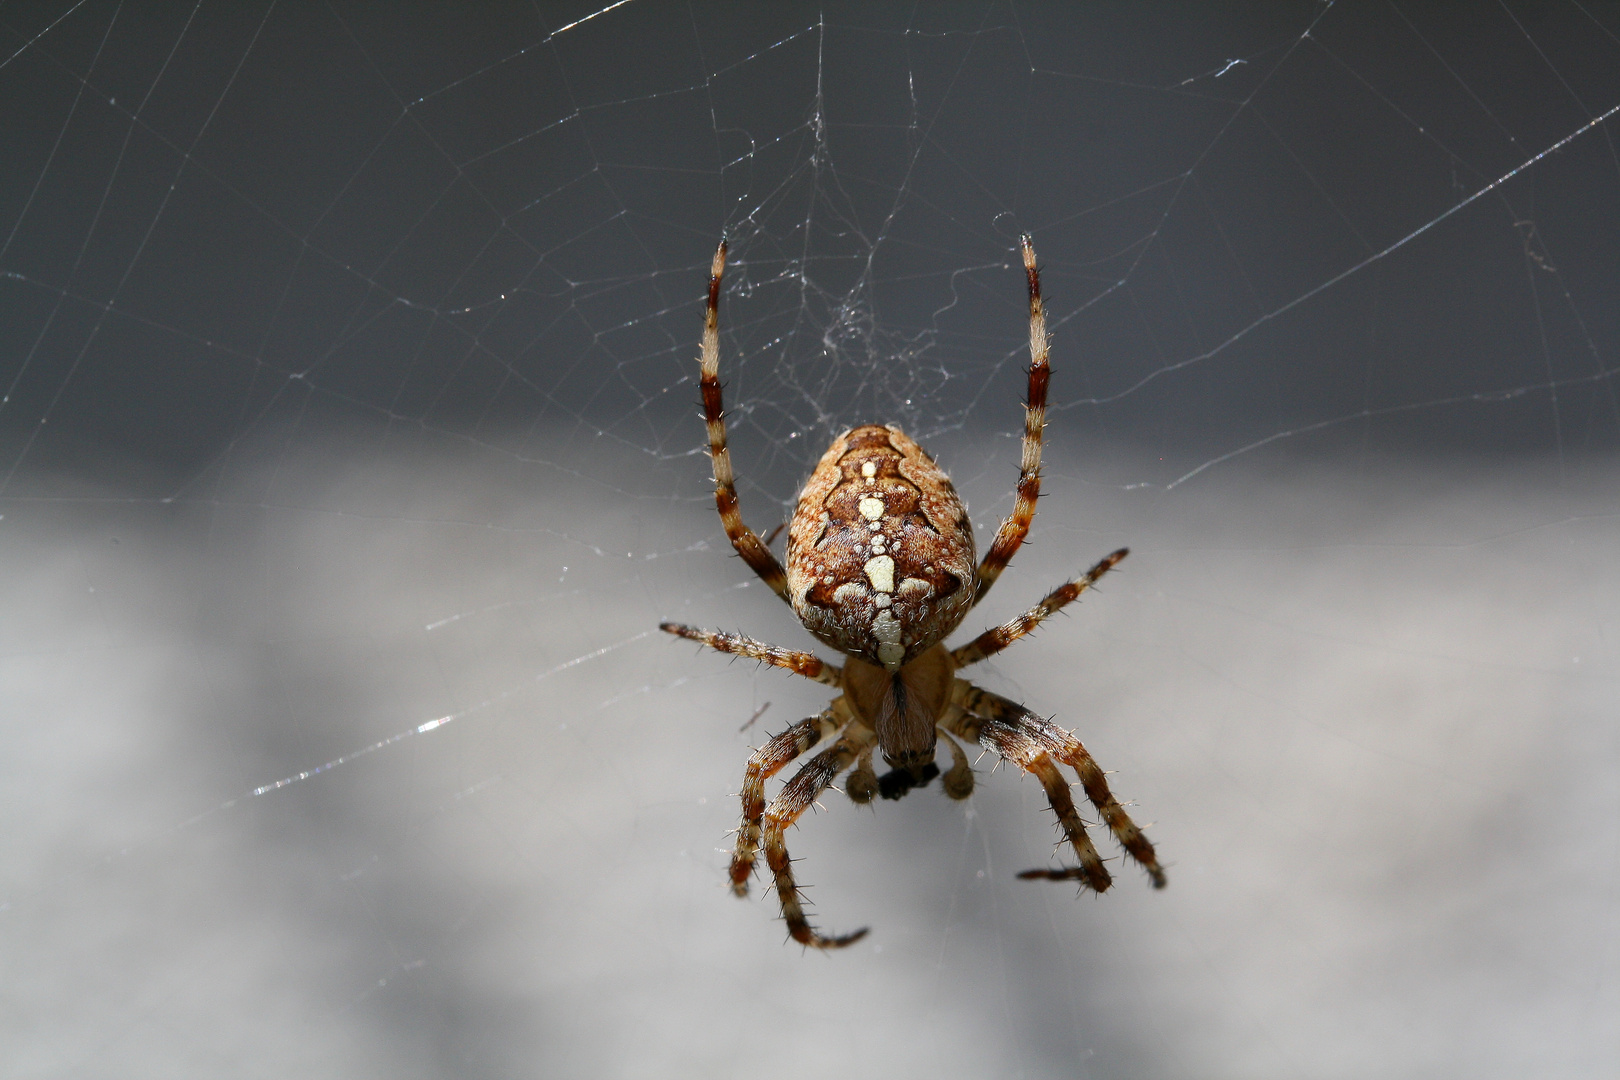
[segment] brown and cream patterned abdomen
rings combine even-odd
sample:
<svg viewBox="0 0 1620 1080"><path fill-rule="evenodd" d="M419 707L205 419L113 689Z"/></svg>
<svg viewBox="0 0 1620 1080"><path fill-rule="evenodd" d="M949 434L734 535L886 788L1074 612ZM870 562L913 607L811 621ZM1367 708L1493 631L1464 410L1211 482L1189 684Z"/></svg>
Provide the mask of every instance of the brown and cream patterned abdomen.
<svg viewBox="0 0 1620 1080"><path fill-rule="evenodd" d="M802 492L789 531L786 568L790 603L803 624L817 637L838 650L864 658L892 672L942 640L958 626L973 602L975 553L971 524L950 479L916 443L893 426L863 425L841 435L821 459Z"/></svg>

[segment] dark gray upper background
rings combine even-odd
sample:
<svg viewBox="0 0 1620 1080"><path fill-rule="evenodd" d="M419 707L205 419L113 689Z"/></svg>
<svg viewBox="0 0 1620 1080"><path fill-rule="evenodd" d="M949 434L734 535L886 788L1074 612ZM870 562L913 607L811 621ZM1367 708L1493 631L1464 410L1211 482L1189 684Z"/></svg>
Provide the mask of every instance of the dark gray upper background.
<svg viewBox="0 0 1620 1080"><path fill-rule="evenodd" d="M1615 449L1618 411L1609 369L1620 320L1611 292L1619 259L1612 122L1584 134L1403 247L1290 307L1574 132L1620 96L1610 6L1439 13L1373 5L1154 6L734 7L631 4L548 38L566 10L293 4L110 9L87 5L6 5L3 350L0 458L11 494L30 477L65 472L146 498L196 490L240 442L279 432L313 409L408 430L472 437L522 456L528 439L560 430L647 450L662 480L702 472L658 463L692 444L689 358L707 255L723 230L734 238L728 368L754 454L795 433L818 445L855 416L901 420L920 435L971 422L1005 428L1022 334L1013 246L1020 230L1036 234L1064 361L1054 397L1084 439L1145 446L1166 460L1154 483L1262 437L1339 420L1298 440L1309 451L1591 453ZM814 451L790 452L789 488Z"/></svg>
<svg viewBox="0 0 1620 1080"><path fill-rule="evenodd" d="M0 3L0 865L0 1056L6 1076L437 1076L933 1074L1055 1076L1585 1076L1620 1058L1620 787L1616 786L1620 285L1620 12L1614 3L1017 5L129 3ZM1050 855L1040 787L981 762L979 793L963 807L929 792L858 814L837 794L792 839L823 926L874 932L847 955L801 956L765 903L737 904L721 885L747 747L825 702L824 690L671 643L650 628L671 616L806 648L806 635L730 554L710 502L694 361L713 244L730 237L722 363L745 514L762 533L784 519L806 471L838 430L871 419L898 423L940 456L968 498L982 543L1011 504L1028 340L1017 234L1034 234L1055 341L1046 492L1030 545L967 628L1003 620L1117 545L1134 554L1096 597L974 678L1078 729L1167 855L1171 888L1155 894L1127 867L1102 899L1012 878Z"/></svg>

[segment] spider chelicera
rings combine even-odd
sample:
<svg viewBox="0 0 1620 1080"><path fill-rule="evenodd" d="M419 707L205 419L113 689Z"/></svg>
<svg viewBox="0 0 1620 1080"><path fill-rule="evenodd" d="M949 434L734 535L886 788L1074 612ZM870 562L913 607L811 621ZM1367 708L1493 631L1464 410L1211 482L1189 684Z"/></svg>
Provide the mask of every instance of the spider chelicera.
<svg viewBox="0 0 1620 1080"><path fill-rule="evenodd" d="M728 246L722 241L713 259L701 351L701 388L714 474L716 503L726 534L745 563L792 608L806 630L845 656L844 666L746 637L666 622L661 629L721 651L780 667L841 691L826 709L771 738L748 762L741 795L742 817L729 874L734 893L745 895L762 844L791 937L809 947L849 946L868 931L825 937L808 924L783 833L847 769L844 790L855 803L900 798L940 775L934 752L942 740L952 757L942 785L952 799L967 798L975 780L962 744L976 742L1038 778L1080 865L1024 871L1020 878L1075 880L1101 893L1112 879L1086 832L1059 764L1075 769L1086 796L1128 855L1146 870L1156 888L1167 882L1150 843L1109 790L1104 773L1074 736L1019 704L956 677L957 671L1004 649L1079 596L1128 554L1121 548L1020 616L951 651L941 644L989 590L1026 538L1038 498L1049 365L1039 274L1029 236L1020 243L1028 283L1031 357L1021 468L1014 507L977 566L971 521L947 474L913 441L894 426L864 425L846 431L823 455L800 495L789 526L785 568L741 518L727 443L719 377L718 303ZM837 738L807 763L766 804L764 783L814 745ZM889 771L880 777L873 769L874 750L880 750Z"/></svg>

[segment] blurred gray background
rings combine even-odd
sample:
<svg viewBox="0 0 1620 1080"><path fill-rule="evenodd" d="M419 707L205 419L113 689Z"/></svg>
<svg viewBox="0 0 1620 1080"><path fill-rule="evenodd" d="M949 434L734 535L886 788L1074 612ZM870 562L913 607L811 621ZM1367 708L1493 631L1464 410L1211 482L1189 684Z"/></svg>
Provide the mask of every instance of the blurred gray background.
<svg viewBox="0 0 1620 1080"><path fill-rule="evenodd" d="M1612 4L749 5L165 4L0 3L0 1076L458 1076L1579 1077L1610 1074L1620 1056L1620 527L1620 151L1620 9ZM731 554L714 513L694 375L707 263L721 233L731 237L722 358L746 518L769 531L829 439L852 422L900 422L952 470L984 541L1012 504L1026 331L1015 237L1028 229L1041 255L1055 340L1046 486L1031 541L965 632L1008 617L1118 545L1134 553L1094 596L975 675L1079 733L1159 844L1171 885L1156 893L1128 866L1105 897L1013 877L1048 860L1055 831L1037 783L981 760L978 793L955 805L934 789L868 811L833 793L789 840L821 927L871 936L825 957L788 944L771 899L733 900L723 874L748 747L826 702L825 689L673 642L653 627L670 617L806 648L810 639Z"/></svg>

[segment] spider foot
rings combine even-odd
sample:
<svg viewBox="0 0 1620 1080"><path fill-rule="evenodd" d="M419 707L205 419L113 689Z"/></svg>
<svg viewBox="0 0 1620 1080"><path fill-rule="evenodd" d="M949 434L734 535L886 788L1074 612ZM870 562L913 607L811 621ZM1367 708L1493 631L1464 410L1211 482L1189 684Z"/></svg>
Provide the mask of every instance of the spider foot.
<svg viewBox="0 0 1620 1080"><path fill-rule="evenodd" d="M1078 880L1100 894L1111 888L1112 880L1106 869L1100 866L1094 867L1073 866L1053 869L1041 868L1032 869L1021 872L1016 875L1021 880L1044 880L1059 881Z"/></svg>
<svg viewBox="0 0 1620 1080"><path fill-rule="evenodd" d="M804 946L822 949L834 949L846 947L864 938L869 933L869 928L863 928L851 933L835 937L825 937L807 925L790 926L790 936Z"/></svg>
<svg viewBox="0 0 1620 1080"><path fill-rule="evenodd" d="M749 894L751 879L754 867L754 861L750 858L741 858L734 856L728 874L731 892L737 897L744 898Z"/></svg>

